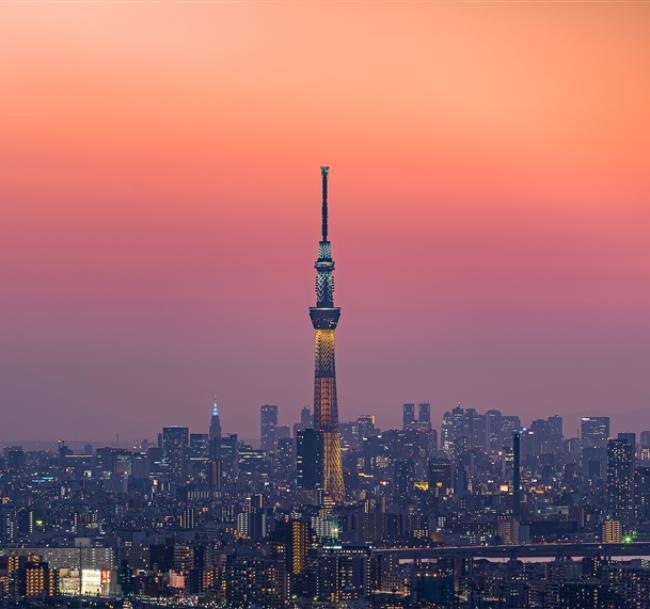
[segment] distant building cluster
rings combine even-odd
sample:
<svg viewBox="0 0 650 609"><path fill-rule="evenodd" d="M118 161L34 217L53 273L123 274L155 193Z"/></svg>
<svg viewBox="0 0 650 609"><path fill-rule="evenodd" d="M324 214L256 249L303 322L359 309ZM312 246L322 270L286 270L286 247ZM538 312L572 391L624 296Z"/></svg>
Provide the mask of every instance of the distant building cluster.
<svg viewBox="0 0 650 609"><path fill-rule="evenodd" d="M565 438L561 416L534 420L525 428L516 416L458 406L444 413L438 425L432 424L430 404L403 404L403 428L381 430L374 415L339 424L345 496L338 501L322 487L322 448L310 408L304 408L294 425L280 425L277 405L260 406L260 446L252 446L231 433L222 433L220 409L214 404L206 432L195 433L183 426L164 426L153 445L145 441L130 449L110 447L72 449L61 441L57 452L25 450L19 446L5 446L0 461L0 606L66 605L70 597L107 606L156 607L176 602L207 607L380 607L537 608L650 608L650 432L611 434L609 417L583 417L579 437Z"/></svg>

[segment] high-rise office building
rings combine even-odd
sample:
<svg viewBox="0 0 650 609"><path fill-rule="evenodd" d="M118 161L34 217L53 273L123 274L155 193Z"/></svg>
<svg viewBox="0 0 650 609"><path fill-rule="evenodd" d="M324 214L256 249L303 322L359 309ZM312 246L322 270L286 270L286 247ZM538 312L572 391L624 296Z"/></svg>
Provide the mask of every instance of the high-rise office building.
<svg viewBox="0 0 650 609"><path fill-rule="evenodd" d="M303 428L311 427L313 424L313 417L311 411L308 407L302 407L300 417L300 422L303 426Z"/></svg>
<svg viewBox="0 0 650 609"><path fill-rule="evenodd" d="M342 466L335 371L335 331L340 315L340 308L334 306L334 281L333 276L334 264L331 251L331 243L328 238L328 167L321 167L322 183L322 237L319 243L319 255L315 265L317 271L316 290L317 302L315 307L310 307L310 316L315 332L315 375L314 398L314 426L322 441L322 490L339 503L345 496Z"/></svg>
<svg viewBox="0 0 650 609"><path fill-rule="evenodd" d="M233 484L237 481L239 466L239 443L237 434L226 434L221 440L220 454L221 464L221 478L224 483Z"/></svg>
<svg viewBox="0 0 650 609"><path fill-rule="evenodd" d="M595 447L583 447L581 451L582 469L582 474L584 481L594 482L604 480L607 472L607 448Z"/></svg>
<svg viewBox="0 0 650 609"><path fill-rule="evenodd" d="M307 407L302 407L300 415L300 421L294 424L293 429L293 433L294 437L297 437L298 432L313 427L313 418L310 409Z"/></svg>
<svg viewBox="0 0 650 609"><path fill-rule="evenodd" d="M607 443L610 431L610 417L598 416L600 417L583 417L581 420L581 439L583 448L607 448Z"/></svg>
<svg viewBox="0 0 650 609"><path fill-rule="evenodd" d="M279 441L284 439L291 438L291 428L288 426L279 425L275 427L274 441L274 445L276 448Z"/></svg>
<svg viewBox="0 0 650 609"><path fill-rule="evenodd" d="M405 500L412 491L415 478L415 469L413 460L397 460L395 464L394 479L394 487L395 497L398 499Z"/></svg>
<svg viewBox="0 0 650 609"><path fill-rule="evenodd" d="M418 427L426 430L431 429L431 408L430 403L423 402L418 404Z"/></svg>
<svg viewBox="0 0 650 609"><path fill-rule="evenodd" d="M403 423L402 428L406 430L412 428L415 422L415 403L404 403L402 409L403 407Z"/></svg>
<svg viewBox="0 0 650 609"><path fill-rule="evenodd" d="M545 419L539 419L533 420L530 426L530 430L533 434L532 439L532 453L536 456L544 455L559 454L563 449L562 418L556 415Z"/></svg>
<svg viewBox="0 0 650 609"><path fill-rule="evenodd" d="M221 441L222 431L217 401L215 400L212 411L208 436L209 448L209 459L214 460L219 459L221 454Z"/></svg>
<svg viewBox="0 0 650 609"><path fill-rule="evenodd" d="M451 462L445 458L431 458L428 462L428 471L427 471L429 491L437 495L446 495L452 492L453 486L453 480Z"/></svg>
<svg viewBox="0 0 650 609"><path fill-rule="evenodd" d="M322 443L317 431L311 428L307 428L298 432L296 442L296 459L297 481L298 487L308 490L316 490L320 487L322 476Z"/></svg>
<svg viewBox="0 0 650 609"><path fill-rule="evenodd" d="M275 405L269 405L268 404L260 406L260 428L261 448L264 450L268 450L272 449L276 438L276 430L278 423L278 407Z"/></svg>
<svg viewBox="0 0 650 609"><path fill-rule="evenodd" d="M221 467L222 463L220 459L214 460L207 460L205 475L208 488L212 491L221 491L221 480L222 476Z"/></svg>
<svg viewBox="0 0 650 609"><path fill-rule="evenodd" d="M435 455L438 451L438 433L436 429L430 429L427 434L429 447L429 454Z"/></svg>
<svg viewBox="0 0 650 609"><path fill-rule="evenodd" d="M563 418L558 415L551 416L546 419L549 434L554 438L559 438L561 442L563 439Z"/></svg>
<svg viewBox="0 0 650 609"><path fill-rule="evenodd" d="M608 453L607 449L610 427L610 421L609 417L583 417L581 420L581 438L583 479L591 482L605 479L607 475L607 469Z"/></svg>
<svg viewBox="0 0 650 609"><path fill-rule="evenodd" d="M209 452L209 435L201 433L191 433L189 437L190 447L190 460L207 460Z"/></svg>
<svg viewBox="0 0 650 609"><path fill-rule="evenodd" d="M635 517L635 448L634 438L630 438L633 434L620 434L617 438L609 440L607 446L607 495L609 516L614 519L620 520L624 527L632 525Z"/></svg>
<svg viewBox="0 0 650 609"><path fill-rule="evenodd" d="M379 430L376 426L376 417L373 415L361 415L353 426L360 439L374 435L378 434Z"/></svg>
<svg viewBox="0 0 650 609"><path fill-rule="evenodd" d="M629 443L633 450L633 454L636 455L636 433L632 432L622 432L617 435L618 439L624 440Z"/></svg>
<svg viewBox="0 0 650 609"><path fill-rule="evenodd" d="M183 481L187 477L189 462L189 428L180 426L163 427L162 437L163 460L168 469L171 479L178 481Z"/></svg>

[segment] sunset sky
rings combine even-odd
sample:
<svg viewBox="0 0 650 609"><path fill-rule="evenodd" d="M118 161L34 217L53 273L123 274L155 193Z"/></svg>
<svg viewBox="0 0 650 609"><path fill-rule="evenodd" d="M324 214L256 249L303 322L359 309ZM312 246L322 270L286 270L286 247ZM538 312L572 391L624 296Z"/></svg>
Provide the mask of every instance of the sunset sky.
<svg viewBox="0 0 650 609"><path fill-rule="evenodd" d="M398 425L403 401L430 401L436 426L443 411L456 404L520 415L523 420L555 414L565 415L565 435L575 435L579 415L611 414L614 430L650 430L650 3L115 2L6 2L0 10L0 440L153 438L163 425L186 424L195 432L207 431L213 396L220 402L223 430L258 437L260 403L279 404L282 423L292 423L313 398L313 334L307 307L314 302L314 263L319 235L320 165L330 164L330 233L336 265L336 301L343 309L336 339L340 419L375 413L382 427Z"/></svg>

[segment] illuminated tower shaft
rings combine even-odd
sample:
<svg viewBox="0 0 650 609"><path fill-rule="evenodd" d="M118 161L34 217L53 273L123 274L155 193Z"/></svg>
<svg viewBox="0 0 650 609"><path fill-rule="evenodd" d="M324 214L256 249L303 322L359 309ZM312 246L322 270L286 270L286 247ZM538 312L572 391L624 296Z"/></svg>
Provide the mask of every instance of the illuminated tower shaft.
<svg viewBox="0 0 650 609"><path fill-rule="evenodd" d="M333 297L334 288L333 277L334 264L331 253L331 244L328 239L327 192L329 167L321 167L322 181L322 238L319 244L319 256L315 264L317 272L316 285L317 307L310 307L310 315L315 331L315 376L314 399L314 428L320 435L322 443L322 471L321 488L337 502L343 501L345 496L343 479L337 402L335 364L335 331L340 315L340 308L334 306Z"/></svg>

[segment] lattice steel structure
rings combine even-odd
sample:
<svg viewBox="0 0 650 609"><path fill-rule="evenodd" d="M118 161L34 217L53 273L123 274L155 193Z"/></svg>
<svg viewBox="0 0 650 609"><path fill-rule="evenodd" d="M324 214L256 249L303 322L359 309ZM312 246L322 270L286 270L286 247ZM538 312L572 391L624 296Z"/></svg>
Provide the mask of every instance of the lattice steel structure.
<svg viewBox="0 0 650 609"><path fill-rule="evenodd" d="M322 238L319 243L319 256L315 264L317 273L316 282L316 290L317 302L316 307L310 307L310 315L315 332L315 376L314 399L314 428L320 435L322 443L322 473L321 488L337 502L343 501L345 496L342 467L336 388L335 361L335 331L340 315L340 308L334 306L333 296L334 286L333 276L334 264L331 253L331 244L328 238L328 181L329 167L321 167L322 183Z"/></svg>

